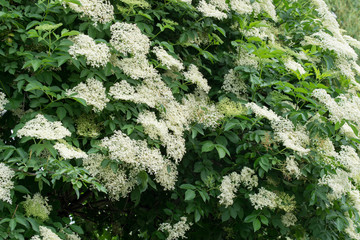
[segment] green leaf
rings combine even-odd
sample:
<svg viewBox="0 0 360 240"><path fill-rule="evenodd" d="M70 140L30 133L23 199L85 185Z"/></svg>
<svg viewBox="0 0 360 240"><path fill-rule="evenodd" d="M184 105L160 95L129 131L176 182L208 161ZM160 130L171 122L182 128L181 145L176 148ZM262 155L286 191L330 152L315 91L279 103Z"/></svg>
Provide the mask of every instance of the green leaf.
<svg viewBox="0 0 360 240"><path fill-rule="evenodd" d="M56 113L60 120L63 120L66 115L66 109L62 107L58 107L60 108L57 108Z"/></svg>
<svg viewBox="0 0 360 240"><path fill-rule="evenodd" d="M230 153L227 148L222 145L218 144L216 144L215 147L218 153L220 159L225 157L226 154L230 156Z"/></svg>
<svg viewBox="0 0 360 240"><path fill-rule="evenodd" d="M200 220L201 216L198 210L196 209L194 213L194 218L195 222L198 222Z"/></svg>
<svg viewBox="0 0 360 240"><path fill-rule="evenodd" d="M261 222L257 219L256 219L252 222L253 224L254 232L258 231L261 227Z"/></svg>
<svg viewBox="0 0 360 240"><path fill-rule="evenodd" d="M185 193L185 201L189 201L194 199L196 195L195 191L194 191L190 189L188 189Z"/></svg>
<svg viewBox="0 0 360 240"><path fill-rule="evenodd" d="M195 190L196 188L196 187L190 184L183 184L179 187L182 189L188 189Z"/></svg>
<svg viewBox="0 0 360 240"><path fill-rule="evenodd" d="M262 223L266 225L268 225L268 218L264 217L266 216L261 215L260 218Z"/></svg>
<svg viewBox="0 0 360 240"><path fill-rule="evenodd" d="M214 142L208 141L207 141L203 143L202 148L202 152L209 152L213 150L215 146L213 143Z"/></svg>
<svg viewBox="0 0 360 240"><path fill-rule="evenodd" d="M84 234L84 231L83 230L80 226L73 224L69 226L71 227L70 228L75 232L79 234Z"/></svg>
<svg viewBox="0 0 360 240"><path fill-rule="evenodd" d="M17 224L15 219L11 219L9 223L10 229L12 231L15 229Z"/></svg>
<svg viewBox="0 0 360 240"><path fill-rule="evenodd" d="M228 221L230 218L230 214L228 210L227 210L223 212L221 217L222 221L223 222Z"/></svg>
<svg viewBox="0 0 360 240"><path fill-rule="evenodd" d="M14 190L25 194L30 194L30 192L25 186L21 185L16 185L14 188Z"/></svg>

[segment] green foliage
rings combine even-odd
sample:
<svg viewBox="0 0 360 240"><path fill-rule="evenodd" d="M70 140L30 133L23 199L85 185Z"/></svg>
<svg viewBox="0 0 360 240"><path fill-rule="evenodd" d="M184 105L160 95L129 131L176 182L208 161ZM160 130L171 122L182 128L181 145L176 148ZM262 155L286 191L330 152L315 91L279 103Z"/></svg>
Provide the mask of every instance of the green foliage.
<svg viewBox="0 0 360 240"><path fill-rule="evenodd" d="M299 0L250 1L253 7L259 5L259 12L239 13L230 8L222 12L228 16L222 20L206 16L197 7L201 1L193 0L191 5L181 0L109 1L114 8L114 18L104 23L105 13L99 17L94 14L102 8L89 8L84 13L75 11L83 1L69 0L36 1L0 0L0 159L14 174L10 193L11 201L0 201L0 239L28 239L41 233L40 228L45 225L62 239L70 239L68 235L76 233L83 239L171 239L171 229L191 227L184 234L189 239L349 239L359 237L359 201L355 196L359 191L358 163L337 161L349 146L354 152L351 159L358 159L360 113L354 104L354 114L343 115L341 119L334 117L336 105L345 99L358 99L356 60L343 53L348 45L343 38L338 47L307 42L309 36L321 32L340 38L316 9L315 1ZM112 42L114 23L133 23L149 41L151 49L161 46L173 60L179 60L186 70L171 68L152 51L148 52L140 66L133 66L130 72L116 61L138 57L135 53L120 51ZM69 132L61 141L19 134L39 113L47 120L38 128L53 124L65 127ZM95 108L94 104L101 100L102 88L95 86L91 95L68 91L92 78L101 85L106 99L103 108ZM93 55L74 54L70 50L82 33L93 39ZM48 200L45 209L51 209L50 214L36 214L30 200L38 192ZM96 53L94 45L109 49L106 64L97 66L89 64L91 56L97 61L105 51ZM153 112L161 129L140 121L140 115ZM120 90L132 92L120 99L110 92L113 86L124 82L135 89L121 85ZM175 148L183 143L187 153L177 159L168 152L171 145ZM62 153L60 142L76 153L86 153L89 157L68 157ZM160 155L166 169L158 169L153 165L136 168L153 159ZM136 94L146 83L155 85L147 93L148 99L136 99ZM324 90L335 101L328 105L314 95L319 89ZM124 142L105 147L104 141L120 132ZM194 81L184 75L194 64L201 74ZM270 116L259 114L248 102L271 109ZM325 180L345 172L344 181L334 186ZM175 186L165 187L158 176L166 176L166 180L176 178ZM134 77L142 66L146 73L156 72L156 77ZM268 197L254 200L261 189L267 190ZM163 139L161 130L180 138ZM283 220L288 212L296 216L296 221ZM171 116L180 123L176 126L163 116ZM335 154L323 146L329 141L333 146ZM226 194L232 196L231 202L221 202ZM247 168L254 172L245 178L243 171ZM226 180L236 187L227 190ZM334 198L337 188L344 191ZM155 100L159 98L167 99L160 104ZM272 3L277 17L272 16ZM201 84L209 84L210 92ZM0 189L7 187L0 180ZM175 112L170 106L180 106ZM184 216L189 225L183 226ZM228 6L233 1L222 1ZM346 190L347 181L352 188Z"/></svg>

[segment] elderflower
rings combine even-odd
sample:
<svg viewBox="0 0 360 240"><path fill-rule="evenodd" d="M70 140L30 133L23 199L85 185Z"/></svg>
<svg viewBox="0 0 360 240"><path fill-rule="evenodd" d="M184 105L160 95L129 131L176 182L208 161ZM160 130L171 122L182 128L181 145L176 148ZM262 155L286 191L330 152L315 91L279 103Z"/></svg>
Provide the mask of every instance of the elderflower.
<svg viewBox="0 0 360 240"><path fill-rule="evenodd" d="M298 166L298 164L295 160L295 155L294 157L293 155L286 158L285 167L286 173L291 175L295 176L296 180L297 178L298 180L301 175L301 172Z"/></svg>
<svg viewBox="0 0 360 240"><path fill-rule="evenodd" d="M112 137L108 137L104 138L101 142L101 146L106 148L109 152L109 158L116 161L121 161L121 162L129 165L129 167L140 170L146 170L151 174L155 175L155 180L167 190L174 189L174 188L178 173L175 165L168 160L164 158L161 154L160 150L156 148L148 148L146 141L142 140L133 140L119 130L117 130Z"/></svg>
<svg viewBox="0 0 360 240"><path fill-rule="evenodd" d="M43 221L47 220L52 209L52 206L48 204L48 200L47 197L43 197L40 193L35 193L33 197L32 198L28 195L26 196L26 200L22 203L24 207L25 211L25 215L29 217L30 216L36 217Z"/></svg>
<svg viewBox="0 0 360 240"><path fill-rule="evenodd" d="M66 240L81 240L81 239L78 234L74 233L70 234L66 234Z"/></svg>
<svg viewBox="0 0 360 240"><path fill-rule="evenodd" d="M210 89L210 87L207 82L207 81L203 76L202 74L195 65L191 64L189 67L187 72L184 72L184 75L185 79L197 85L199 89L203 90L204 92L208 93Z"/></svg>
<svg viewBox="0 0 360 240"><path fill-rule="evenodd" d="M254 189L252 188L258 186L258 179L257 175L256 175L254 170L247 167L245 167L241 170L240 179L241 183L250 190Z"/></svg>
<svg viewBox="0 0 360 240"><path fill-rule="evenodd" d="M360 240L360 234L357 229L358 228L358 224L355 223L351 218L347 217L347 220L349 224L348 225L345 230L345 231L351 239L356 240Z"/></svg>
<svg viewBox="0 0 360 240"><path fill-rule="evenodd" d="M80 55L85 56L88 65L90 65L93 67L104 67L109 62L110 56L110 50L108 46L104 43L100 43L96 44L94 40L89 36L84 34L79 35L69 39L73 41L73 45L71 46L70 47L68 51L70 55L74 58L75 58Z"/></svg>
<svg viewBox="0 0 360 240"><path fill-rule="evenodd" d="M246 49L242 48L238 47L240 48L237 48L237 53L238 57L235 61L235 64L239 66L248 66L258 69L259 65L259 59L253 54L249 53ZM230 71L232 71L231 69Z"/></svg>
<svg viewBox="0 0 360 240"><path fill-rule="evenodd" d="M338 199L342 196L348 192L350 192L353 187L353 185L349 179L349 174L345 171L341 169L337 169L335 174L329 174L325 175L320 179L319 180L319 185L326 185L330 187L332 191L328 196L329 200L334 200Z"/></svg>
<svg viewBox="0 0 360 240"><path fill-rule="evenodd" d="M221 183L220 190L221 194L217 197L221 200L218 202L226 207L230 207L233 203L233 199L237 196L234 194L238 191L238 187L239 187L242 180L242 176L235 172L232 172L231 174L224 176Z"/></svg>
<svg viewBox="0 0 360 240"><path fill-rule="evenodd" d="M182 159L186 151L185 146L185 140L181 136L177 136L173 135L169 132L168 125L171 124L167 121L161 120L157 120L155 113L150 111L146 111L139 114L137 121L142 124L144 128L144 132L149 135L150 138L160 140L167 149L167 155L173 158L177 162Z"/></svg>
<svg viewBox="0 0 360 240"><path fill-rule="evenodd" d="M272 192L265 189L265 188L262 187L258 190L260 191L256 194L250 194L249 197L251 203L256 210L261 209L265 208L263 207L269 207L267 208L273 209L277 207L277 198L278 198L276 194Z"/></svg>
<svg viewBox="0 0 360 240"><path fill-rule="evenodd" d="M95 122L95 116L91 114L84 114L82 115L81 115L75 120L77 132L76 132L78 135L87 137L94 138L98 137L100 135L101 129L100 125Z"/></svg>
<svg viewBox="0 0 360 240"><path fill-rule="evenodd" d="M169 69L173 68L174 69L178 71L180 71L184 69L184 67L182 63L169 54L160 46L161 47L155 47L154 46L153 51L162 64L166 66Z"/></svg>
<svg viewBox="0 0 360 240"><path fill-rule="evenodd" d="M231 100L228 98L222 98L218 104L217 102L217 107L218 111L227 117L232 117L246 114L246 108L239 102L235 102Z"/></svg>
<svg viewBox="0 0 360 240"><path fill-rule="evenodd" d="M136 176L139 171L131 171L128 176L125 168L119 168L115 171L110 168L110 166L103 167L102 162L105 158L105 156L98 154L90 154L87 159L83 159L84 168L88 170L91 176L96 178L103 184L107 191L109 195L111 200L117 201L121 197L125 198L132 190L137 183Z"/></svg>
<svg viewBox="0 0 360 240"><path fill-rule="evenodd" d="M311 150L305 147L310 144L310 139L305 127L298 124L295 129L294 124L289 120L279 116L271 110L269 110L265 107L260 107L254 103L249 103L245 106L250 109L259 117L264 117L270 120L272 128L274 129L275 137L275 141L281 141L285 147L289 148L297 152L301 155L304 155L309 153Z"/></svg>
<svg viewBox="0 0 360 240"><path fill-rule="evenodd" d="M87 154L81 150L72 146L69 144L65 142L57 142L53 147L59 152L60 156L64 158L65 159L82 158L86 158L87 156Z"/></svg>
<svg viewBox="0 0 360 240"><path fill-rule="evenodd" d="M102 82L99 81L94 78L88 78L85 83L81 83L71 89L68 89L66 92L67 95L73 95L71 94L77 93L76 97L80 98L85 100L87 105L95 106L94 107L94 112L98 112L102 111L105 107L107 102L109 102L109 100L106 96L105 90L106 90Z"/></svg>
<svg viewBox="0 0 360 240"><path fill-rule="evenodd" d="M288 212L282 216L281 219L282 222L285 227L295 226L294 225L296 224L297 220L296 216L292 213L290 212Z"/></svg>
<svg viewBox="0 0 360 240"><path fill-rule="evenodd" d="M225 92L227 92L235 94L239 99L243 97L241 96L244 96L247 90L247 87L243 79L238 76L234 70L235 69L231 69L224 77L224 80L222 88Z"/></svg>
<svg viewBox="0 0 360 240"><path fill-rule="evenodd" d="M186 238L186 236L185 235L188 230L190 230L190 225L191 227L192 223L187 223L187 218L185 217L181 217L179 222L178 222L171 226L169 223L161 223L158 229L159 230L163 232L167 232L169 234L166 240L176 240L180 238Z"/></svg>
<svg viewBox="0 0 360 240"><path fill-rule="evenodd" d="M4 93L0 92L0 115L2 115L5 111L5 105L9 102L6 98L6 95Z"/></svg>
<svg viewBox="0 0 360 240"><path fill-rule="evenodd" d="M11 204L12 203L10 190L14 188L14 183L11 179L15 176L15 172L8 167L3 163L0 163L0 200L5 201Z"/></svg>
<svg viewBox="0 0 360 240"><path fill-rule="evenodd" d="M227 3L226 4L226 0L210 0L210 4L214 5L215 6L220 10L223 11L228 11L229 9L229 7Z"/></svg>
<svg viewBox="0 0 360 240"><path fill-rule="evenodd" d="M110 42L113 47L122 54L127 55L127 54L138 55L143 55L148 53L150 48L150 41L148 37L142 33L140 29L138 28L136 24L132 24L123 22L117 22L110 27L111 33L111 37Z"/></svg>
<svg viewBox="0 0 360 240"><path fill-rule="evenodd" d="M80 0L78 1L82 4L80 5L76 4L68 1L66 2L72 10L79 13L83 13L82 17L86 16L90 18L95 24L99 22L100 23L104 24L110 22L114 19L114 8L108 0Z"/></svg>
<svg viewBox="0 0 360 240"><path fill-rule="evenodd" d="M244 14L248 15L252 13L253 12L253 8L251 4L250 0L230 0L231 9L240 14Z"/></svg>
<svg viewBox="0 0 360 240"><path fill-rule="evenodd" d="M55 140L61 139L67 136L70 136L71 134L69 130L62 126L62 124L60 121L56 121L52 122L48 121L42 114L38 114L35 118L25 123L25 125L17 132L17 136L21 138L25 136L32 137L40 139Z"/></svg>
<svg viewBox="0 0 360 240"><path fill-rule="evenodd" d="M301 45L311 45L320 46L324 49L331 50L329 51L333 51L340 57L344 57L342 58L353 60L357 60L358 57L354 49L350 47L350 45L344 40L339 39L325 32L321 31L319 31L309 36L305 36L304 40Z"/></svg>
<svg viewBox="0 0 360 240"><path fill-rule="evenodd" d="M273 3L273 0L260 0L258 1L262 10L263 11L267 13L274 21L278 21L277 20L276 10L275 7Z"/></svg>
<svg viewBox="0 0 360 240"><path fill-rule="evenodd" d="M61 240L61 238L50 229L44 226L40 226L39 228L40 232L40 236L41 236L43 240Z"/></svg>
<svg viewBox="0 0 360 240"><path fill-rule="evenodd" d="M201 123L208 127L214 128L219 125L220 121L225 117L217 108L215 104L210 103L210 100L207 94L202 91L195 94L188 94L186 99L183 99L183 105L186 110L188 114L187 113L188 122L194 122Z"/></svg>
<svg viewBox="0 0 360 240"><path fill-rule="evenodd" d="M145 55L136 55L136 56L129 58L125 58L120 60L116 58L112 57L111 61L114 66L118 67L127 75L134 79L147 78L152 78L157 76L158 74L157 70L150 64Z"/></svg>
<svg viewBox="0 0 360 240"><path fill-rule="evenodd" d="M227 18L227 14L222 12L223 11L218 10L215 5L209 4L204 0L201 0L199 3L198 7L197 5L197 10L201 12L206 17L212 17L217 19L220 20Z"/></svg>
<svg viewBox="0 0 360 240"><path fill-rule="evenodd" d="M306 73L306 72L302 66L301 65L290 58L288 58L284 63L285 67L289 70L296 71L294 72L299 72L301 76L302 75Z"/></svg>

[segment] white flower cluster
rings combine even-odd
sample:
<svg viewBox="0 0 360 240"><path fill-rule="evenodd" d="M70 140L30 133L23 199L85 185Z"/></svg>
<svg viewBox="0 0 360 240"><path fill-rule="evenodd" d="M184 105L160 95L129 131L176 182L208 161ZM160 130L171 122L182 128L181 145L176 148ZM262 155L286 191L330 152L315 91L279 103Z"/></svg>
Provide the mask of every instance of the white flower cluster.
<svg viewBox="0 0 360 240"><path fill-rule="evenodd" d="M136 55L133 57L129 58L125 58L120 60L116 57L112 57L110 60L113 65L122 69L124 73L134 79L140 79L153 78L157 76L157 72L153 65L149 64L149 63L145 55Z"/></svg>
<svg viewBox="0 0 360 240"><path fill-rule="evenodd" d="M102 111L105 107L107 102L109 102L109 100L106 95L106 90L102 82L99 81L94 78L88 78L85 83L81 83L71 89L68 89L66 92L67 95L71 95L75 93L77 93L76 97L80 98L85 100L87 105L95 106L94 107L94 112L98 112Z"/></svg>
<svg viewBox="0 0 360 240"><path fill-rule="evenodd" d="M303 126L297 125L296 129L291 121L280 116L279 116L271 110L269 110L265 107L260 107L254 103L249 103L245 106L250 109L259 117L264 117L270 120L272 128L274 129L275 136L275 140L283 142L284 146L298 152L298 154L303 155L309 153L310 149L305 147L310 144L310 139L306 130Z"/></svg>
<svg viewBox="0 0 360 240"><path fill-rule="evenodd" d="M353 187L353 185L349 179L349 173L341 169L337 169L335 174L329 174L325 175L320 179L319 180L319 185L325 185L329 186L332 190L332 192L327 196L330 201L332 200L336 200L340 198L345 194L349 192L350 192Z"/></svg>
<svg viewBox="0 0 360 240"><path fill-rule="evenodd" d="M349 177L354 178L355 182L359 181L358 177L360 173L360 159L356 151L353 147L349 146L341 146L341 150L335 157L335 161L336 159L337 163L345 167L345 169L349 171L348 173Z"/></svg>
<svg viewBox="0 0 360 240"><path fill-rule="evenodd" d="M235 193L236 193L241 182L241 175L235 172L232 172L231 174L224 176L221 183L220 190L221 194L217 197L221 200L218 202L226 207L233 205L233 200L236 196Z"/></svg>
<svg viewBox="0 0 360 240"><path fill-rule="evenodd" d="M67 143L57 142L53 147L59 152L60 156L64 158L65 159L82 158L86 158L87 156L87 154L81 150L72 146Z"/></svg>
<svg viewBox="0 0 360 240"><path fill-rule="evenodd" d="M199 70L195 65L191 64L188 69L188 71L183 73L186 80L187 80L197 85L197 87L207 93L210 91L210 87L207 82L207 81Z"/></svg>
<svg viewBox="0 0 360 240"><path fill-rule="evenodd" d="M148 37L142 33L140 29L138 28L136 24L132 24L123 22L117 22L110 27L111 33L111 37L110 42L113 47L122 54L125 55L131 54L134 55L144 55L148 53L150 48L150 41Z"/></svg>
<svg viewBox="0 0 360 240"><path fill-rule="evenodd" d="M285 167L286 174L292 175L293 176L297 179L299 179L301 175L301 172L299 168L298 164L295 160L295 156L293 155L286 158Z"/></svg>
<svg viewBox="0 0 360 240"><path fill-rule="evenodd" d="M259 3L262 11L266 13L275 21L277 21L277 18L276 11L275 7L273 3L273 0L260 0Z"/></svg>
<svg viewBox="0 0 360 240"><path fill-rule="evenodd" d="M186 115L189 123L194 122L201 123L205 125L203 126L214 128L219 125L220 121L224 116L217 108L215 104L211 104L208 96L205 92L201 91L194 94L188 94L183 100L183 105L187 113Z"/></svg>
<svg viewBox="0 0 360 240"><path fill-rule="evenodd" d="M210 0L209 3L217 7L219 10L224 11L228 11L229 9L229 7L227 3L226 4L226 0Z"/></svg>
<svg viewBox="0 0 360 240"><path fill-rule="evenodd" d="M345 40L339 39L325 32L321 31L319 31L309 36L305 36L304 40L303 45L311 45L320 46L324 49L331 50L329 51L334 51L337 55L338 56L344 59L347 59L355 61L357 59L357 55L354 49L350 47L350 46Z"/></svg>
<svg viewBox="0 0 360 240"><path fill-rule="evenodd" d="M248 66L252 67L256 69L258 69L259 66L258 59L254 54L248 53L248 51L243 48L238 48L237 51L238 58L235 60L235 64L238 66Z"/></svg>
<svg viewBox="0 0 360 240"><path fill-rule="evenodd" d="M186 151L185 146L185 140L181 136L181 135L177 135L171 134L168 128L169 122L162 119L158 120L154 112L146 111L140 113L137 120L144 128L144 132L151 138L160 140L167 149L167 155L172 158L177 162L181 160L184 155Z"/></svg>
<svg viewBox="0 0 360 240"><path fill-rule="evenodd" d="M287 227L294 226L296 224L297 220L296 216L292 213L290 212L288 212L284 214L281 218L281 220L284 226Z"/></svg>
<svg viewBox="0 0 360 240"><path fill-rule="evenodd" d="M161 47L155 47L154 46L153 51L162 64L168 68L169 69L173 69L177 71L180 71L184 69L184 67L181 61L180 61L169 54L160 46Z"/></svg>
<svg viewBox="0 0 360 240"><path fill-rule="evenodd" d="M169 234L166 240L176 240L180 238L187 238L185 235L188 230L190 230L190 225L191 227L192 223L187 223L187 218L185 217L181 217L179 222L178 222L171 226L169 223L161 223L158 230L163 231L161 232L166 232Z"/></svg>
<svg viewBox="0 0 360 240"><path fill-rule="evenodd" d="M267 207L271 209L275 209L277 206L277 200L278 198L276 194L272 192L265 189L266 188L261 187L260 189L259 187L259 192L256 194L250 194L249 197L251 203L257 211L257 209L262 209L265 207Z"/></svg>
<svg viewBox="0 0 360 240"><path fill-rule="evenodd" d="M212 17L220 20L225 19L227 18L227 14L221 11L221 8L219 11L219 8L215 5L208 3L204 0L201 0L199 3L198 7L197 5L197 10L202 13L205 17Z"/></svg>
<svg viewBox="0 0 360 240"><path fill-rule="evenodd" d="M107 191L111 199L117 201L121 197L126 197L132 190L137 183L136 176L138 172L136 171L130 171L129 177L127 174L125 169L120 168L115 172L108 166L102 167L101 163L105 158L105 156L98 154L90 154L87 158L83 159L83 163L85 168L89 171L90 175L96 178L103 184Z"/></svg>
<svg viewBox="0 0 360 240"><path fill-rule="evenodd" d="M66 234L66 240L81 240L81 238L75 233L71 234Z"/></svg>
<svg viewBox="0 0 360 240"><path fill-rule="evenodd" d="M355 123L358 129L360 126L360 98L357 96L353 96L341 95L336 98L337 102L323 89L315 89L312 94L316 98L323 104L324 104L329 111L330 115L329 119L334 122L339 122L343 120L343 119L351 121ZM341 130L346 136L352 137L356 137L353 131L347 123L345 123Z"/></svg>
<svg viewBox="0 0 360 240"><path fill-rule="evenodd" d="M228 207L233 204L233 200L236 196L235 194L238 190L238 189L241 183L242 184L251 191L253 188L258 186L258 178L255 174L254 170L251 169L247 167L244 167L241 172L241 174L239 174L235 172L233 172L228 175L224 176L221 183L220 190L221 194L218 196L220 204L226 206L224 207Z"/></svg>
<svg viewBox="0 0 360 240"><path fill-rule="evenodd" d="M23 203L23 204L25 211L25 215L28 216L32 216L38 218L42 221L43 221L47 220L52 209L52 206L48 204L48 200L46 196L45 198L39 193L35 193L33 197L32 198L28 195L27 194L26 199Z"/></svg>
<svg viewBox="0 0 360 240"><path fill-rule="evenodd" d="M38 235L33 236L30 240L62 240L61 238L50 229L44 226L40 226L39 228L40 232L40 236Z"/></svg>
<svg viewBox="0 0 360 240"><path fill-rule="evenodd" d="M242 32L246 38L255 37L259 38L264 41L268 39L273 43L275 43L275 36L272 30L272 28L268 27L253 27L247 30L245 29L240 29L241 33Z"/></svg>
<svg viewBox="0 0 360 240"><path fill-rule="evenodd" d="M80 0L78 1L82 4L80 5L73 3L67 2L70 8L76 12L81 13L83 13L82 16L86 16L90 18L95 24L99 22L104 24L110 22L114 19L114 8L108 0Z"/></svg>
<svg viewBox="0 0 360 240"><path fill-rule="evenodd" d="M249 15L253 13L256 15L261 14L259 13L263 12L267 13L274 21L277 21L277 17L275 7L272 1L273 0L260 0L256 1L244 0L230 0L231 9L240 14Z"/></svg>
<svg viewBox="0 0 360 240"><path fill-rule="evenodd" d="M11 179L15 176L15 172L8 167L3 163L0 163L0 200L5 201L11 204L12 202L10 190L13 189L14 185L14 183Z"/></svg>
<svg viewBox="0 0 360 240"><path fill-rule="evenodd" d="M10 102L6 99L6 95L4 93L0 92L0 115L1 115L5 112L5 108L4 108L7 103Z"/></svg>
<svg viewBox="0 0 360 240"><path fill-rule="evenodd" d="M297 72L301 75L305 74L306 72L304 68L303 69L302 65L296 62L290 58L288 58L284 63L285 67L289 70L291 70Z"/></svg>
<svg viewBox="0 0 360 240"><path fill-rule="evenodd" d="M71 38L70 40L74 42L73 43L72 47L71 45L68 51L70 55L74 58L75 58L80 55L85 56L88 65L90 65L93 67L104 67L109 62L110 56L111 56L109 47L104 43L100 43L96 44L94 40L90 36L83 34L81 34Z"/></svg>
<svg viewBox="0 0 360 240"><path fill-rule="evenodd" d="M359 41L356 39L352 38L352 37L347 35L343 35L343 37L348 44L353 47L357 49L360 49L360 41Z"/></svg>
<svg viewBox="0 0 360 240"><path fill-rule="evenodd" d="M59 121L51 122L45 118L42 114L38 114L35 118L25 123L24 127L23 127L17 132L17 136L21 138L22 137L26 136L40 139L55 140L61 139L67 136L70 136L71 134L69 130L62 126L62 123Z"/></svg>
<svg viewBox="0 0 360 240"><path fill-rule="evenodd" d="M330 31L331 31L334 36L340 39L343 38L340 36L342 36L340 27L335 15L329 9L326 2L322 0L311 0L312 4L316 7L316 10L321 18L323 26Z"/></svg>
<svg viewBox="0 0 360 240"><path fill-rule="evenodd" d="M258 179L257 175L256 175L254 170L247 167L244 167L241 171L240 176L240 180L242 184L250 190L254 189L253 188L258 186Z"/></svg>
<svg viewBox="0 0 360 240"><path fill-rule="evenodd" d="M360 234L357 229L358 227L352 219L348 217L347 220L349 224L345 230L345 231L351 239L356 240L360 240Z"/></svg>
<svg viewBox="0 0 360 240"><path fill-rule="evenodd" d="M230 0L231 9L240 14L244 14L248 15L252 13L254 10L254 8L250 1L251 0ZM261 12L260 11L260 5L256 2L254 3L258 5L254 7L256 8L256 7L258 8L257 13Z"/></svg>
<svg viewBox="0 0 360 240"><path fill-rule="evenodd" d="M238 76L234 70L235 69L231 69L224 77L224 80L222 88L225 92L232 93L236 95L239 99L243 97L245 94L247 90L247 87L243 79Z"/></svg>
<svg viewBox="0 0 360 240"><path fill-rule="evenodd" d="M155 175L155 180L167 190L174 189L175 183L177 178L177 174L176 165L163 157L159 149L152 149L148 148L146 141L140 140L132 140L126 135L119 130L115 131L113 136L109 138L107 137L101 140L101 146L106 148L109 152L109 158L113 160L128 164L132 168L140 170L146 170L151 174Z"/></svg>

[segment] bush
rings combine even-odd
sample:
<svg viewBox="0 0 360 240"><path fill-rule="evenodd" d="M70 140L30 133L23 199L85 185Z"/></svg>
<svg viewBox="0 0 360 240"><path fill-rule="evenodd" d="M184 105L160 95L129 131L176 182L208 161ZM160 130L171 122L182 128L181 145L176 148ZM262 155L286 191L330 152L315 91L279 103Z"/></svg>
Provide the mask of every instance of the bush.
<svg viewBox="0 0 360 240"><path fill-rule="evenodd" d="M360 239L359 226L360 197L359 186L360 161L359 154L360 107L357 56L353 47L359 48L360 42L344 34L323 0L193 0L135 1L79 0L23 1L1 1L0 96L0 167L1 171L0 204L0 239L174 239Z"/></svg>

